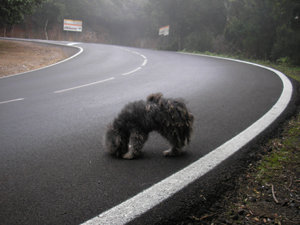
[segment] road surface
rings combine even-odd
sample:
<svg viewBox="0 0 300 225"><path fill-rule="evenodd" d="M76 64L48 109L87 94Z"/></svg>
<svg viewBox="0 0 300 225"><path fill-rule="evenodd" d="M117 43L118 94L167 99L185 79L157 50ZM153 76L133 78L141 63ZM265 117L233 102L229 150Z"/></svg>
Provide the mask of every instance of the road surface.
<svg viewBox="0 0 300 225"><path fill-rule="evenodd" d="M273 107L281 96L284 88L282 80L273 72L266 69L243 63L214 58L177 53L98 44L70 43L84 49L76 57L54 66L20 75L0 79L0 218L1 224L80 224L118 205L198 160L237 135L257 121ZM131 161L115 159L105 153L102 143L107 124L114 119L125 104L131 101L145 99L150 93L162 92L165 97L183 97L195 118L193 140L186 149L188 153L180 158L163 158L162 151L168 148L167 142L154 132L144 148L144 153L141 159ZM131 220L125 220L118 223L127 222Z"/></svg>

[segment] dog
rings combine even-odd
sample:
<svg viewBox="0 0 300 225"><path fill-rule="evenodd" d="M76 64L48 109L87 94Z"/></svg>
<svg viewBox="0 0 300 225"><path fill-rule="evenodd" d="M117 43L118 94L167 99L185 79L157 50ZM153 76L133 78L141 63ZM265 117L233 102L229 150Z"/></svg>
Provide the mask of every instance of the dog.
<svg viewBox="0 0 300 225"><path fill-rule="evenodd" d="M129 103L124 107L116 118L108 125L106 134L104 138L105 147L110 154L122 159L131 159L139 157L141 155L141 151L148 138L150 132L155 131L167 139L171 146L171 148L163 152L164 156L177 156L183 153L182 149L185 145L190 143L193 128L194 116L188 110L183 100L180 99L164 98L161 93L156 93L148 96L146 101L142 100Z"/></svg>

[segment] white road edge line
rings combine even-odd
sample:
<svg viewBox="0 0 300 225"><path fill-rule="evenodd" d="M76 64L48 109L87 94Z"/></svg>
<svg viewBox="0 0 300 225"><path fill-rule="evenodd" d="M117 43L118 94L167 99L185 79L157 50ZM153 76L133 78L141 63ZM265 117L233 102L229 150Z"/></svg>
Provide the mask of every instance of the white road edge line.
<svg viewBox="0 0 300 225"><path fill-rule="evenodd" d="M123 73L122 76L130 75L131 74L136 72L142 68L140 67L139 67L135 69L126 73Z"/></svg>
<svg viewBox="0 0 300 225"><path fill-rule="evenodd" d="M231 139L195 162L174 174L138 194L122 203L83 223L83 225L94 225L98 224L105 225L117 225L126 224L149 210L175 194L194 181L210 171L244 146L252 140L259 134L267 128L271 123L275 121L286 108L291 99L293 88L291 83L285 75L277 70L256 64L238 60L222 58L228 60L244 63L260 67L274 72L281 80L283 84L283 89L280 97L271 109L263 116L246 129Z"/></svg>
<svg viewBox="0 0 300 225"><path fill-rule="evenodd" d="M79 49L79 51L75 54L71 56L70 57L56 63L46 66L36 69L20 73L10 75L2 77L0 77L0 81L1 79L5 79L7 78L21 75L37 71L51 67L59 64L62 63L66 62L76 57L82 53L84 51L82 47L76 46L74 46L74 44L79 44L77 43L69 43L73 45L71 45L67 45L58 43L44 42L47 44L61 46L71 46L71 47ZM30 40L24 40L20 39L19 41L23 41L34 42L36 41ZM37 40L36 43L39 43Z"/></svg>
<svg viewBox="0 0 300 225"><path fill-rule="evenodd" d="M24 100L24 98L20 98L16 99L5 101L0 102L0 104L4 104L13 102L20 101Z"/></svg>
<svg viewBox="0 0 300 225"><path fill-rule="evenodd" d="M103 83L114 79L116 78L112 77L107 79L106 79L90 83L89 83L82 85L77 86L69 88L56 91L53 92L56 94L66 92L81 88L94 85L101 83Z"/></svg>

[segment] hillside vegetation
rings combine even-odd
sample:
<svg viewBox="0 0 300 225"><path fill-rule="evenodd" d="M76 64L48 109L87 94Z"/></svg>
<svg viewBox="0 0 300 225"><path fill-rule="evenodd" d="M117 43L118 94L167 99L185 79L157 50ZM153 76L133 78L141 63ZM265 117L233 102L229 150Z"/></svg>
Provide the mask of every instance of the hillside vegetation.
<svg viewBox="0 0 300 225"><path fill-rule="evenodd" d="M277 61L283 61L294 64L300 64L300 2L296 0L22 0L3 0L4 4L0 8L0 31L3 36L79 41L96 42L172 50L180 50L237 54L249 58ZM63 19L83 20L83 32L69 32L63 31ZM159 27L170 25L170 32L168 36L158 36ZM25 2L24 7L13 7L15 11L7 13L12 6L5 2ZM12 14L17 12L19 16L12 20ZM28 5L34 6L27 11Z"/></svg>

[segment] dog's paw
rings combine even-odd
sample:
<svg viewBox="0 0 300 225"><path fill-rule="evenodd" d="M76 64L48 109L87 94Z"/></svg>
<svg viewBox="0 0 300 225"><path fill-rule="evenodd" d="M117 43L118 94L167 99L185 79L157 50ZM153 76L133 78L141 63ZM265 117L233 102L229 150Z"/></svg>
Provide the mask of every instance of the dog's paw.
<svg viewBox="0 0 300 225"><path fill-rule="evenodd" d="M171 148L172 149L170 149L163 151L163 155L166 157L178 156L182 154L182 151L180 150L175 150Z"/></svg>
<svg viewBox="0 0 300 225"><path fill-rule="evenodd" d="M128 152L121 157L124 159L128 159L129 160L134 159L134 154L132 152Z"/></svg>

